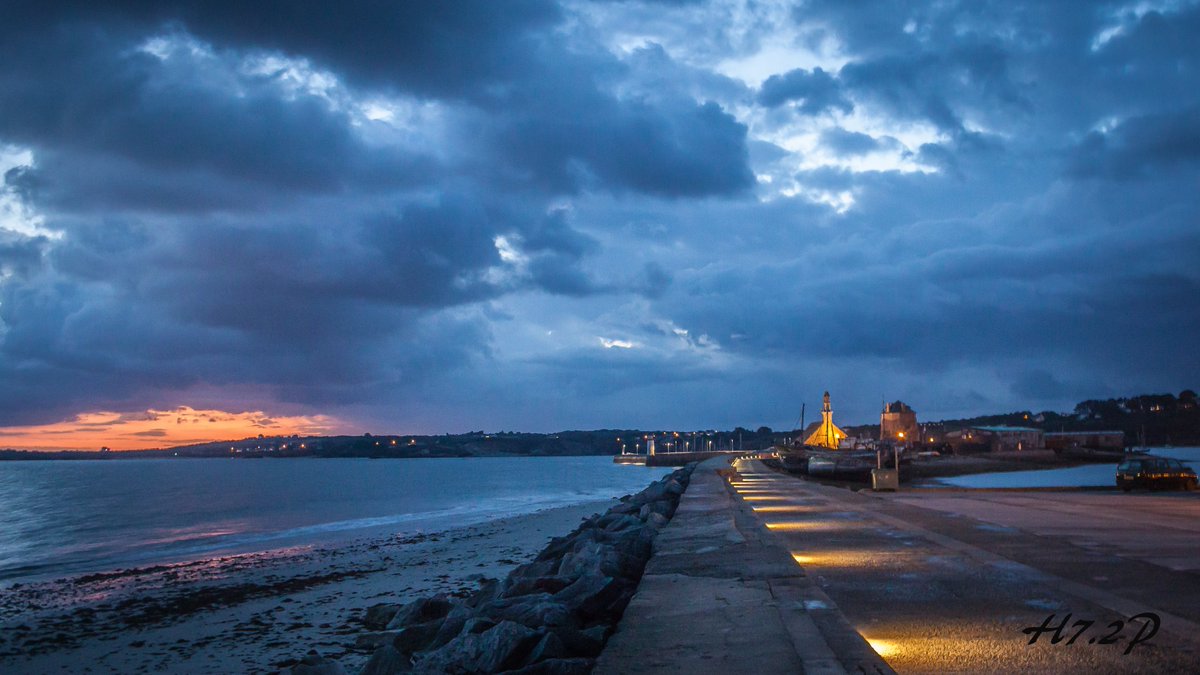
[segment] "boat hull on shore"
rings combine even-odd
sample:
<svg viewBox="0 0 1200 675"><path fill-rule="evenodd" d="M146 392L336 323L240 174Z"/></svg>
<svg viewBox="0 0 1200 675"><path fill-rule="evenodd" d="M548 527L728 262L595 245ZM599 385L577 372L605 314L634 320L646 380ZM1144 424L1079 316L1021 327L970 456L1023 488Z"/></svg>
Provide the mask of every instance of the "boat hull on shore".
<svg viewBox="0 0 1200 675"><path fill-rule="evenodd" d="M780 452L780 464L789 472L802 474L820 478L830 478L844 480L869 481L872 469L877 468L875 452L821 450L809 447L799 449L791 449Z"/></svg>

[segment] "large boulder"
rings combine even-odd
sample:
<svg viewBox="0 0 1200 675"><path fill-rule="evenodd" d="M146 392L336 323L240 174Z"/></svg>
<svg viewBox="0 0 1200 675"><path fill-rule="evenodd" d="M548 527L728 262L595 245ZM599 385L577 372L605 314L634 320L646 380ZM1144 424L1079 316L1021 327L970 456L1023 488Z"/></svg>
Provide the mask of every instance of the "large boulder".
<svg viewBox="0 0 1200 675"><path fill-rule="evenodd" d="M639 559L644 562L649 559L652 551L653 540L656 535L656 529L649 527L626 530L612 537L609 542L615 551L621 555Z"/></svg>
<svg viewBox="0 0 1200 675"><path fill-rule="evenodd" d="M496 600L480 607L480 614L499 621L511 621L533 628L559 626L573 626L575 622L572 615L572 607L548 593L537 593L518 597Z"/></svg>
<svg viewBox="0 0 1200 675"><path fill-rule="evenodd" d="M289 669L290 675L348 675L343 667L339 662L324 657L314 650L310 650L300 661Z"/></svg>
<svg viewBox="0 0 1200 675"><path fill-rule="evenodd" d="M390 645L402 654L411 654L426 649L432 645L442 627L444 620L436 620L419 624L412 624L394 632ZM447 641L453 636L448 636Z"/></svg>
<svg viewBox="0 0 1200 675"><path fill-rule="evenodd" d="M397 629L411 624L424 623L446 617L455 605L444 595L438 595L419 599L402 607L387 624L387 629Z"/></svg>
<svg viewBox="0 0 1200 675"><path fill-rule="evenodd" d="M359 675L394 675L401 673L411 672L412 666L410 659L390 645L385 645L375 650L375 651L359 673Z"/></svg>
<svg viewBox="0 0 1200 675"><path fill-rule="evenodd" d="M639 508L637 504L631 502L631 497L627 494L620 503L610 509L607 513L614 514L624 514L635 513Z"/></svg>
<svg viewBox="0 0 1200 675"><path fill-rule="evenodd" d="M359 634L355 639L354 648L364 650L372 650L386 644L390 645L400 631L378 631Z"/></svg>
<svg viewBox="0 0 1200 675"><path fill-rule="evenodd" d="M674 493L668 492L667 481L658 481L653 483L634 498L639 502L639 507L647 503L661 500L665 498L669 498Z"/></svg>
<svg viewBox="0 0 1200 675"><path fill-rule="evenodd" d="M526 659L526 663L530 664L551 659L565 658L571 656L560 638L554 632L547 632L532 649Z"/></svg>
<svg viewBox="0 0 1200 675"><path fill-rule="evenodd" d="M387 627L388 623L392 620L401 609L401 605L390 603L382 603L371 606L367 609L362 623L368 628L374 630L381 630Z"/></svg>
<svg viewBox="0 0 1200 675"><path fill-rule="evenodd" d="M582 621L589 624L597 619L613 618L615 610L614 603L626 595L625 590L634 588L633 582L619 577L603 576L596 574L585 574L574 583L554 596L554 599L572 608L576 616Z"/></svg>
<svg viewBox="0 0 1200 675"><path fill-rule="evenodd" d="M559 576L572 582L582 574L596 566L598 561L604 554L607 547L610 551L612 546L606 547L603 543L589 541L584 543L577 549L567 552L563 557L558 569Z"/></svg>
<svg viewBox="0 0 1200 675"><path fill-rule="evenodd" d="M540 552L535 561L558 561L568 552L595 541L604 541L606 533L602 529L594 527L580 529L565 537L556 537Z"/></svg>
<svg viewBox="0 0 1200 675"><path fill-rule="evenodd" d="M567 627L561 627L550 629L563 646L568 656L575 657L595 657L599 655L603 647L606 635L606 628L601 626L585 630L578 630Z"/></svg>
<svg viewBox="0 0 1200 675"><path fill-rule="evenodd" d="M461 633L466 622L475 616L476 609L460 605L455 607L442 621L433 639L424 649L433 649L445 645Z"/></svg>
<svg viewBox="0 0 1200 675"><path fill-rule="evenodd" d="M541 634L523 625L509 621L503 621L483 633L464 633L438 649L421 655L414 663L414 669L421 672L458 674L462 675L471 674L496 673L517 667L524 663L531 650L541 640Z"/></svg>
<svg viewBox="0 0 1200 675"><path fill-rule="evenodd" d="M657 513L667 517L671 516L672 508L672 502L668 500L660 500L662 501L651 502L642 506L637 515L640 520L646 520L651 513Z"/></svg>
<svg viewBox="0 0 1200 675"><path fill-rule="evenodd" d="M623 515L617 515L603 526L603 529L608 532L619 532L633 528L641 527L643 523L641 519L635 515L621 514Z"/></svg>
<svg viewBox="0 0 1200 675"><path fill-rule="evenodd" d="M471 608L477 607L498 597L503 590L502 581L495 579L488 579L482 583L479 589L469 597L463 601L464 605Z"/></svg>
<svg viewBox="0 0 1200 675"><path fill-rule="evenodd" d="M537 593L554 593L569 585L570 580L554 575L555 576L529 577L519 578L511 581L501 594L503 598L508 598Z"/></svg>

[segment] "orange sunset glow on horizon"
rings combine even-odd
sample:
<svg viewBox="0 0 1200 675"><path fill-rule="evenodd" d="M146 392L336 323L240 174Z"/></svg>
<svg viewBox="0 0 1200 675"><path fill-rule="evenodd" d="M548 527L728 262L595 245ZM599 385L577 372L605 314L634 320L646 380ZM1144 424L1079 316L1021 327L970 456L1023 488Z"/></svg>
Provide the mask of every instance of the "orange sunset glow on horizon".
<svg viewBox="0 0 1200 675"><path fill-rule="evenodd" d="M229 412L217 410L198 410L185 406L172 409L121 413L106 411L81 413L71 420L41 425L0 427L0 448L47 451L68 450L98 450L105 446L115 451L150 449L211 442L235 440L257 436L326 435L338 432L345 426L340 420L326 415L292 416L274 416L261 411Z"/></svg>

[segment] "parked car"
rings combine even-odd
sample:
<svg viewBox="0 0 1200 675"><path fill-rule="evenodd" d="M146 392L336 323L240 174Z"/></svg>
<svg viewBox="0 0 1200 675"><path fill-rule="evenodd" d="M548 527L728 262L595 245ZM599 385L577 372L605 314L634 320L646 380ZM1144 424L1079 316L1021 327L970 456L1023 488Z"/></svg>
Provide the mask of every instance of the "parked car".
<svg viewBox="0 0 1200 675"><path fill-rule="evenodd" d="M1178 459L1150 456L1143 456L1135 458L1127 458L1118 465L1116 472L1116 483L1118 487L1127 492L1136 487L1154 490L1180 488L1187 490L1196 490L1198 481L1197 474L1191 468L1184 466Z"/></svg>

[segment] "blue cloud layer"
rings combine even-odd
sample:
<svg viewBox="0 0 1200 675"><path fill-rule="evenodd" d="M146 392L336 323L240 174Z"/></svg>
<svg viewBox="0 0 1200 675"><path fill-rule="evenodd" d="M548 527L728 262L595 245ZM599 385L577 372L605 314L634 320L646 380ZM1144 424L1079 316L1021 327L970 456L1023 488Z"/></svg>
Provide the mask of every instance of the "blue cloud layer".
<svg viewBox="0 0 1200 675"><path fill-rule="evenodd" d="M805 2L789 12L728 2L603 2L533 0L513 3L300 3L12 2L0 38L0 424L51 422L84 410L227 404L333 413L373 428L446 429L790 424L800 402L831 388L850 419L870 420L881 392L932 415L1062 406L1080 398L1196 385L1199 271L1200 8L1194 3L868 3Z"/></svg>

